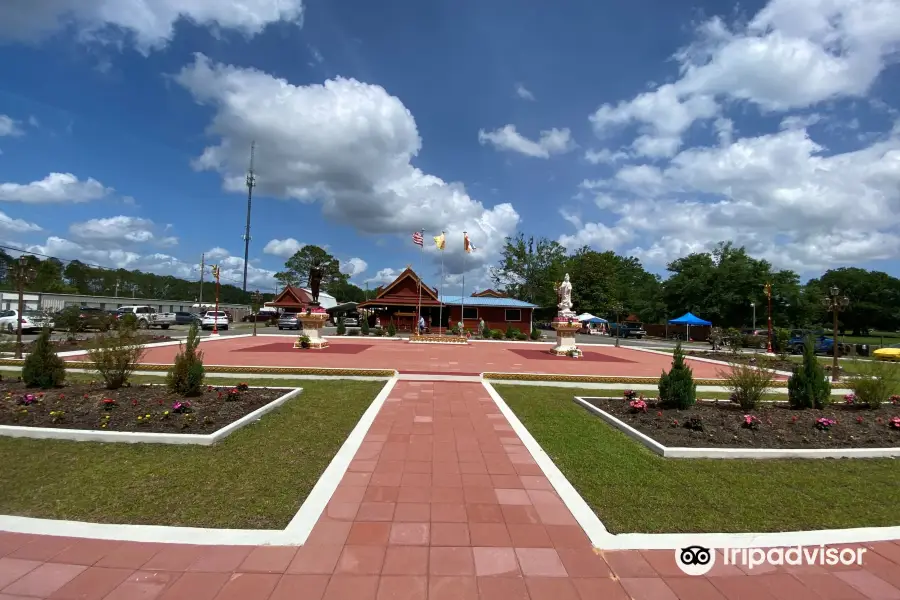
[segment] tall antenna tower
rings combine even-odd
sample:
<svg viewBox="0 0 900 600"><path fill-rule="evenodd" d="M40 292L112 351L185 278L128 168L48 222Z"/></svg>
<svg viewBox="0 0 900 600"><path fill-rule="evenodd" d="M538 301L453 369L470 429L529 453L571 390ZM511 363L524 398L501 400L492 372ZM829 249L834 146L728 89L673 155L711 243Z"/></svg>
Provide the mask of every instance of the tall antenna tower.
<svg viewBox="0 0 900 600"><path fill-rule="evenodd" d="M246 184L248 191L246 225L243 237L245 244L243 274L243 291L246 292L247 288L247 275L249 255L250 231L251 216L252 196L252 191L256 184L254 169L255 141L252 141L250 151L250 160L248 172L246 176Z"/></svg>

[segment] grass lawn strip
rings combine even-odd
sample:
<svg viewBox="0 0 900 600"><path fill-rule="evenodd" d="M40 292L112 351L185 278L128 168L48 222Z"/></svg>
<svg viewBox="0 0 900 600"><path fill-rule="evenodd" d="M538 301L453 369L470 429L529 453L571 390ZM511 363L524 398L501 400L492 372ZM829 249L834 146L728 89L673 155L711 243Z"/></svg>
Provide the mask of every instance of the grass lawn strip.
<svg viewBox="0 0 900 600"><path fill-rule="evenodd" d="M717 460L705 459L675 460L659 457L575 403L572 396L595 396L597 391L546 387L506 386L494 384L498 392L611 533L769 532L900 525L900 516L896 511L897 483L900 479L900 461L889 459L825 460Z"/></svg>
<svg viewBox="0 0 900 600"><path fill-rule="evenodd" d="M357 381L277 380L264 379L262 385L304 387L303 395L257 422L234 433L221 443L210 447L163 446L146 444L110 444L10 438L0 439L0 514L94 522L247 529L282 529L288 524L356 423L385 383ZM260 380L246 379L252 385L260 385Z"/></svg>

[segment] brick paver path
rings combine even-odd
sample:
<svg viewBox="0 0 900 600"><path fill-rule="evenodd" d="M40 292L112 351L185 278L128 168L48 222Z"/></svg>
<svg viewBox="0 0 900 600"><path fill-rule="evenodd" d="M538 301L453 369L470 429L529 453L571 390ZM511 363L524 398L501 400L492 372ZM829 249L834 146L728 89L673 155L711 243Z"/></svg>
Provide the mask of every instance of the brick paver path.
<svg viewBox="0 0 900 600"><path fill-rule="evenodd" d="M224 547L144 544L0 534L0 599L121 600L560 600L715 600L900 599L900 543L870 544L865 569L827 570L823 567L743 570L719 565L706 577L686 577L677 569L672 551L629 551L597 553L487 393L480 384L439 382L398 382L305 546L299 547Z"/></svg>

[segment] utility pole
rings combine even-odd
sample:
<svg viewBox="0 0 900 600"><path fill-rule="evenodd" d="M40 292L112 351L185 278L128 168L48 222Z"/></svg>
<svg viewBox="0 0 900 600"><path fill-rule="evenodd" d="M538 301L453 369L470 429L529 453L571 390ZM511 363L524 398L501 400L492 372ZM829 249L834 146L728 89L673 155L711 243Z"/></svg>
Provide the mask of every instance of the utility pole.
<svg viewBox="0 0 900 600"><path fill-rule="evenodd" d="M14 267L14 277L18 294L16 341L15 359L23 359L22 329L23 313L25 309L24 296L24 290L26 283L30 281L34 274L34 269L29 267L25 254L20 256Z"/></svg>
<svg viewBox="0 0 900 600"><path fill-rule="evenodd" d="M247 292L247 277L249 253L251 214L252 196L252 191L256 184L254 168L255 141L251 143L249 168L246 177L246 184L248 192L246 225L243 237L245 244L243 272L243 291Z"/></svg>
<svg viewBox="0 0 900 600"><path fill-rule="evenodd" d="M205 268L205 252L201 256L200 275L199 298L198 303L202 311L203 292L203 288Z"/></svg>

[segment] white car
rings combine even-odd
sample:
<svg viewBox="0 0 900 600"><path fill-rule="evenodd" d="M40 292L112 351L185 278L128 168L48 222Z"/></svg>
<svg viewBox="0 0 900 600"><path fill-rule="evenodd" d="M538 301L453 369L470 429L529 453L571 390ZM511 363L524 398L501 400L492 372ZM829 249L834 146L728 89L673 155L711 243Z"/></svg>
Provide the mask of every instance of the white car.
<svg viewBox="0 0 900 600"><path fill-rule="evenodd" d="M228 330L229 326L229 321L227 313L223 311L208 311L202 316L201 323L201 329L207 330L207 329Z"/></svg>
<svg viewBox="0 0 900 600"><path fill-rule="evenodd" d="M41 311L31 310L25 310L22 315L22 331L26 332L39 330L46 326L53 328L54 324ZM11 334L17 331L18 310L7 310L0 312L0 330L5 331Z"/></svg>

